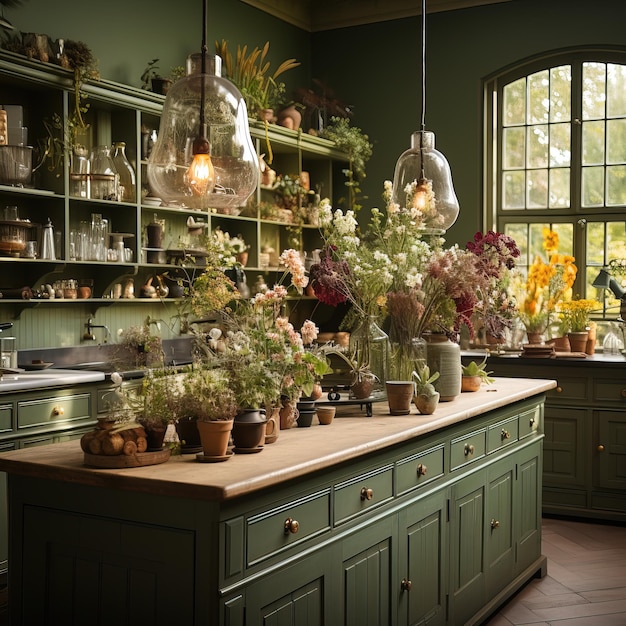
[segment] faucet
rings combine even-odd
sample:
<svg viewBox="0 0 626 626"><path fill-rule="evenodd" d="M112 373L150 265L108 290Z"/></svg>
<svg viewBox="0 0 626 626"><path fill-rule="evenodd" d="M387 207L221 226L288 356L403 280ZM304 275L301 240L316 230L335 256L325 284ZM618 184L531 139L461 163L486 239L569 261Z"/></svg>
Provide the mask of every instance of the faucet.
<svg viewBox="0 0 626 626"><path fill-rule="evenodd" d="M13 324L12 322L3 322L5 323L0 323L0 332L1 332L10 328L12 328Z"/></svg>
<svg viewBox="0 0 626 626"><path fill-rule="evenodd" d="M105 330L104 343L107 343L107 338L111 338L111 334L109 328L105 325L94 324L95 321L93 317L89 317L87 322L85 325L86 331L83 336L83 341L95 341L96 337L92 330L96 328L101 328Z"/></svg>

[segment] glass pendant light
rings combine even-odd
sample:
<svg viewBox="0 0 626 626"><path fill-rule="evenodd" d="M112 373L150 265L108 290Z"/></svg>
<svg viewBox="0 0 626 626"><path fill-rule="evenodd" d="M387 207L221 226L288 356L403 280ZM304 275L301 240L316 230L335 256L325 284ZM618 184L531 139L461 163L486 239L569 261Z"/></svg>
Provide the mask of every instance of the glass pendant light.
<svg viewBox="0 0 626 626"><path fill-rule="evenodd" d="M459 204L455 193L449 164L444 155L435 148L435 134L425 129L426 82L425 78L426 60L426 0L422 0L422 91L421 130L413 133L411 139L411 147L400 156L396 164L392 192L392 202L402 208L419 210L422 217L424 232L430 234L443 234L457 219L459 212Z"/></svg>
<svg viewBox="0 0 626 626"><path fill-rule="evenodd" d="M257 186L260 174L258 158L250 135L246 105L239 90L229 81L221 77L221 57L207 54L206 33L207 0L203 0L203 36L201 53L191 55L187 60L187 75L173 84L166 96L157 140L148 160L148 179L152 194L171 204L189 208L204 209L211 208L231 210L244 205Z"/></svg>

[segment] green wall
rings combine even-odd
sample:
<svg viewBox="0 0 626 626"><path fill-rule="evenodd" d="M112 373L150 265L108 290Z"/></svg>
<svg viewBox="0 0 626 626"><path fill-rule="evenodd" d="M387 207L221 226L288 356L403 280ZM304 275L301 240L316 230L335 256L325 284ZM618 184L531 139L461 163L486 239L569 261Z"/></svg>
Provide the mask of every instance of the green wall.
<svg viewBox="0 0 626 626"><path fill-rule="evenodd" d="M575 0L525 0L501 3L469 9L427 15L427 78L426 127L436 133L436 146L448 158L461 208L459 220L448 232L446 240L464 245L481 227L482 143L482 82L484 78L519 60L558 48L592 44L625 45L626 3L621 0L596 0L592 3ZM338 89L342 98L355 105L354 123L366 131L375 145L363 191L368 195L370 206L380 206L383 179L392 179L396 160L402 152L410 147L410 134L419 129L421 98L421 17L405 19L320 33L313 36L313 76L324 78Z"/></svg>

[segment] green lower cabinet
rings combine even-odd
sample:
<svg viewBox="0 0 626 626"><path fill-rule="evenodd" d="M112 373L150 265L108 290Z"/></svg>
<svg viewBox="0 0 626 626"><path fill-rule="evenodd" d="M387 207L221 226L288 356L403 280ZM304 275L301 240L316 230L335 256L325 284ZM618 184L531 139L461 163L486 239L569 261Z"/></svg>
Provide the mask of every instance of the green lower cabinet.
<svg viewBox="0 0 626 626"><path fill-rule="evenodd" d="M6 473L0 471L0 588L4 584L8 566L8 536L7 477ZM0 443L0 452L14 449L14 443Z"/></svg>
<svg viewBox="0 0 626 626"><path fill-rule="evenodd" d="M490 597L500 591L511 580L515 567L515 549L513 519L513 494L515 478L515 465L509 462L492 465L487 472L488 477L486 515L484 524L485 548L486 559L485 568L487 595Z"/></svg>
<svg viewBox="0 0 626 626"><path fill-rule="evenodd" d="M447 549L447 491L441 491L412 504L399 513L398 533L400 589L399 599L398 624L439 626L446 623L445 601L446 597Z"/></svg>
<svg viewBox="0 0 626 626"><path fill-rule="evenodd" d="M333 593L329 578L330 560L327 551L322 550L309 557L301 559L296 563L281 569L248 586L245 592L245 625L252 626L321 626L329 623L324 619L330 610L329 602ZM232 626L241 623L234 620L223 622ZM232 606L226 613L232 617Z"/></svg>
<svg viewBox="0 0 626 626"><path fill-rule="evenodd" d="M481 470L461 479L453 486L450 508L449 560L451 588L449 593L450 603L449 624L463 624L484 605L486 596L485 585L485 573L484 526L486 519L485 501L486 497L486 472Z"/></svg>
<svg viewBox="0 0 626 626"><path fill-rule="evenodd" d="M539 442L532 446L527 447L517 453L515 458L516 466L515 492L513 514L513 525L516 544L516 564L515 575L519 574L532 564L541 552L541 506L536 494L541 493L542 469L542 446Z"/></svg>
<svg viewBox="0 0 626 626"><path fill-rule="evenodd" d="M343 607L341 619L336 621L332 619L326 623L341 624L348 626L374 626L397 623L394 603L397 596L393 588L397 577L394 566L395 560L392 550L394 546L395 528L395 516L389 516L384 521L361 527L358 534L353 535L342 542L342 574L340 606Z"/></svg>

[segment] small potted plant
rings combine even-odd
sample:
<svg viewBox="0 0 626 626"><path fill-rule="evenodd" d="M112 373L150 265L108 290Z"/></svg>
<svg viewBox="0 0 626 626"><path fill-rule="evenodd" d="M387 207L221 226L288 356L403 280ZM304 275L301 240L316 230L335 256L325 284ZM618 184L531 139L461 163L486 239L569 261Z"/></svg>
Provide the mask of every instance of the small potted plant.
<svg viewBox="0 0 626 626"><path fill-rule="evenodd" d="M156 65L160 60L156 58L149 61L141 76L142 85L142 89L152 91L159 94L165 95L172 84L172 79L160 75L158 71L159 67Z"/></svg>
<svg viewBox="0 0 626 626"><path fill-rule="evenodd" d="M429 365L425 365L417 371L412 371L412 376L416 384L414 403L421 414L429 415L435 412L439 400L440 394L436 390L432 383L436 381L440 375L438 371L431 374Z"/></svg>
<svg viewBox="0 0 626 626"><path fill-rule="evenodd" d="M182 385L183 392L179 401L179 411L196 422L203 451L203 456L197 458L201 460L228 460L227 450L234 419L238 409L234 392L227 372L222 368L199 365L183 374Z"/></svg>
<svg viewBox="0 0 626 626"><path fill-rule="evenodd" d="M137 407L137 421L145 428L148 444L148 452L162 449L163 444L168 425L174 422L175 414L175 394L173 390L173 373L165 369L159 370L155 369L148 371L142 382L141 393L131 400Z"/></svg>
<svg viewBox="0 0 626 626"><path fill-rule="evenodd" d="M486 356L479 364L475 361L471 361L466 365L462 367L462 391L471 392L478 391L483 383L490 384L495 380L489 376L493 372L487 372L485 368L487 360Z"/></svg>

